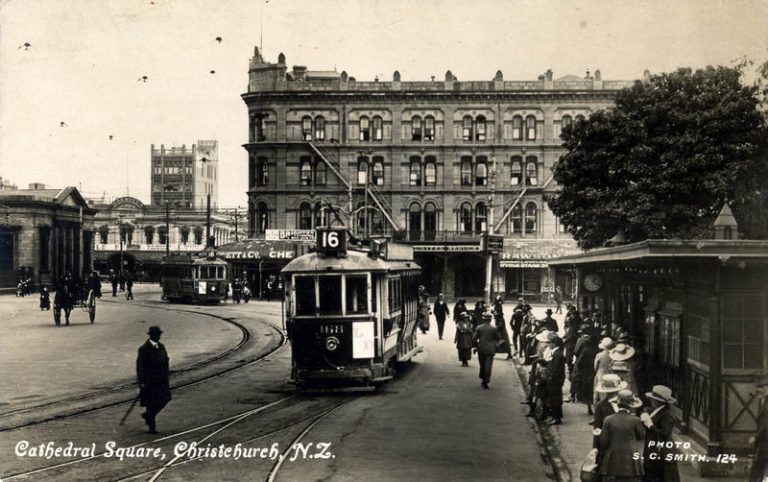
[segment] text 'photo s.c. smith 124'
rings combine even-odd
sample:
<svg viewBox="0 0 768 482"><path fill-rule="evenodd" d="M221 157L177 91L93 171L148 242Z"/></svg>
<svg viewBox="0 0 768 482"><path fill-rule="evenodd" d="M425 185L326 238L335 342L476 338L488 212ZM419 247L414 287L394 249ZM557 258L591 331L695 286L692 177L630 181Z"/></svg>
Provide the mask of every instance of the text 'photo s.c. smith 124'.
<svg viewBox="0 0 768 482"><path fill-rule="evenodd" d="M226 0L0 0L0 426L0 482L319 481L768 482L768 0L590 1L460 0Z"/></svg>

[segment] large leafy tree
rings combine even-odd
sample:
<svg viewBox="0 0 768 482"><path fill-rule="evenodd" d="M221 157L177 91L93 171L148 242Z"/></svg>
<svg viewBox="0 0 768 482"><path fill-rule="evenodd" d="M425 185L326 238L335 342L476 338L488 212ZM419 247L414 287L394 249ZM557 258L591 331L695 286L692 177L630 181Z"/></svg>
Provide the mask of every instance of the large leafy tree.
<svg viewBox="0 0 768 482"><path fill-rule="evenodd" d="M727 198L746 238L764 238L768 237L768 211L765 201L768 197L768 158L765 154L768 139L764 118L760 111L759 85L746 86L742 82L743 66L734 68L712 67L694 71L685 68L669 73L655 75L617 93L614 108L593 113L589 118L563 129L564 146L567 151L554 166L554 177L561 189L548 200L549 207L563 222L582 248L589 249L602 246L622 229L629 242L653 238L698 238L711 236L711 225Z"/></svg>

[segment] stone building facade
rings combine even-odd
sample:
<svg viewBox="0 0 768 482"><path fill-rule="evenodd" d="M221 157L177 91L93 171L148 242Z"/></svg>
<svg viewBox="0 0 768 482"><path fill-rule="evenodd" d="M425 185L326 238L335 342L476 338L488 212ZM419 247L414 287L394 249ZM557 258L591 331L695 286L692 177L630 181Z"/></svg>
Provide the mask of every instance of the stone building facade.
<svg viewBox="0 0 768 482"><path fill-rule="evenodd" d="M257 48L250 62L248 92L241 95L248 107L249 201L249 231L258 238L267 229L311 229L322 224L343 223L362 236L395 236L413 245L424 272L424 282L431 293L443 292L449 297L482 295L487 262L484 235L504 235L503 249L493 257L492 291L511 295L524 294L534 299L544 298L559 284L567 294L571 289L570 275L548 269L547 259L577 252L576 245L546 206L545 196L557 190L550 170L563 151L560 139L561 127L612 105L615 92L631 82L603 80L599 71L585 77L568 76L556 79L551 71L532 81L507 81L500 71L488 81L460 81L449 71L439 80L409 82L395 72L390 81L361 82L343 72L311 71L296 65L289 72L283 53L275 63L266 62Z"/></svg>
<svg viewBox="0 0 768 482"><path fill-rule="evenodd" d="M85 278L92 268L93 238L93 222L95 211L86 202L75 187L59 189L50 189L41 184L34 184L28 189L5 189L0 191L0 287L15 287L20 278L31 278L34 283L52 283L68 273L77 278Z"/></svg>
<svg viewBox="0 0 768 482"><path fill-rule="evenodd" d="M94 206L99 210L94 219L95 253L95 266L103 274L111 269L118 270L122 263L123 269L136 275L138 279L152 280L159 279L161 262L166 253L189 252L199 252L205 250L206 220L205 210L179 209L170 207L148 206L134 197L121 197L108 204ZM211 235L215 246L223 245L235 240L235 226L236 216L232 213L224 211L214 211L211 215ZM245 229L241 229L239 233L244 234Z"/></svg>

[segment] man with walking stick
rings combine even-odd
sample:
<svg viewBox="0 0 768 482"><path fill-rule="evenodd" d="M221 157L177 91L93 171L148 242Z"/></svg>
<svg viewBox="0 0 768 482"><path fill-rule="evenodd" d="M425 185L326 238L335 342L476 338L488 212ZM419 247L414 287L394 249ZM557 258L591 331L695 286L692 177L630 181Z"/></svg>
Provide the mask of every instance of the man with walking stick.
<svg viewBox="0 0 768 482"><path fill-rule="evenodd" d="M159 342L162 332L158 326L151 326L148 331L149 338L139 349L136 363L137 377L139 385L141 406L145 407L146 411L141 414L148 427L148 433L157 434L155 417L172 398L169 383L169 359L164 345Z"/></svg>

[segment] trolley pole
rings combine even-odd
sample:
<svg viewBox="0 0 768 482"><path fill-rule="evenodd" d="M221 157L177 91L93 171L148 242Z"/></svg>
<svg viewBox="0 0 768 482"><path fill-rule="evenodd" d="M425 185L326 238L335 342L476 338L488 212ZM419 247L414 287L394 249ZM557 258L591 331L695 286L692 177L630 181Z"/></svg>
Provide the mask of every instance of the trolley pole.
<svg viewBox="0 0 768 482"><path fill-rule="evenodd" d="M492 168L490 173L491 179L489 202L488 223L485 239L486 249L486 278L484 292L484 297L487 301L489 307L493 301L492 299L492 282L493 260L493 254L488 249L488 237L494 233L494 212L495 190L496 164L496 158L492 157Z"/></svg>
<svg viewBox="0 0 768 482"><path fill-rule="evenodd" d="M169 205L168 201L165 202L166 210L165 214L166 226L166 238L165 242L166 248L166 256L169 256L170 252L170 242L169 244L170 236L170 218Z"/></svg>

